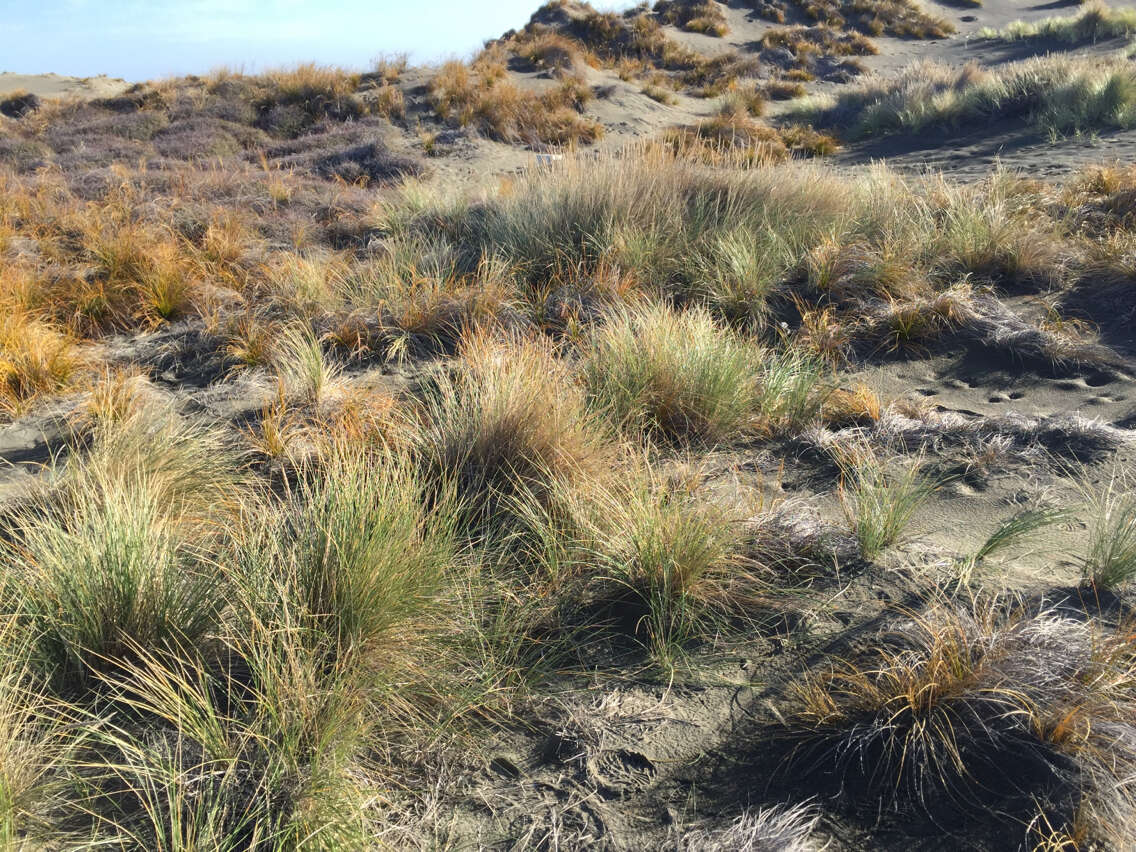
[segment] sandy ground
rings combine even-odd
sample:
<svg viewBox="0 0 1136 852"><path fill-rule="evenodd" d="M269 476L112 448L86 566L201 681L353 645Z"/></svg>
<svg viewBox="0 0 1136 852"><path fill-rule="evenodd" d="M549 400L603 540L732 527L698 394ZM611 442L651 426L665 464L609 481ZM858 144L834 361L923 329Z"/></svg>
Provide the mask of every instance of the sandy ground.
<svg viewBox="0 0 1136 852"><path fill-rule="evenodd" d="M18 91L28 92L41 97L53 98L64 97L92 98L111 97L124 91L130 84L124 80L103 75L82 78L48 74L30 75L4 71L0 73L0 97Z"/></svg>

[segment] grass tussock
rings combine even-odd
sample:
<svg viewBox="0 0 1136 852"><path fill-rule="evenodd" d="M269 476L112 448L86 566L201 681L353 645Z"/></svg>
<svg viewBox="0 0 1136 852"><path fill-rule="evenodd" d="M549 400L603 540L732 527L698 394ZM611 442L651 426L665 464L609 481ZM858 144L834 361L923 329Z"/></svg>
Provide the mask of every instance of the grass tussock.
<svg viewBox="0 0 1136 852"><path fill-rule="evenodd" d="M898 472L891 471L883 460L878 459L869 449L858 451L853 450L845 464L845 475L850 481L849 486L842 486L840 493L841 502L852 531L859 545L862 556L869 560L874 559L889 547L900 541L913 516L934 490L934 483L921 473L919 464L910 464Z"/></svg>
<svg viewBox="0 0 1136 852"><path fill-rule="evenodd" d="M962 129L995 120L1017 119L1030 123L1046 134L1065 134L1131 127L1136 105L1136 83L1126 63L1092 61L1056 56L1011 63L991 71L971 64L957 70L934 62L918 62L893 79L869 83L829 101L807 102L792 112L795 117L808 120L822 128L841 128L853 138L866 138L892 133L918 133L931 128Z"/></svg>
<svg viewBox="0 0 1136 852"><path fill-rule="evenodd" d="M1130 37L1136 30L1136 11L1128 8L1114 8L1101 3L1093 3L1086 6L1076 15L1065 17L1053 17L1034 22L1016 21L999 30L985 28L978 33L981 38L997 41L1008 42L1037 39L1051 40L1073 45L1098 42L1110 39Z"/></svg>
<svg viewBox="0 0 1136 852"><path fill-rule="evenodd" d="M650 435L663 440L693 440L714 443L740 435L751 427L760 386L760 352L730 332L718 328L709 314L699 309L677 313L661 306L616 313L596 328L586 343L582 373L594 405L622 428Z"/></svg>
<svg viewBox="0 0 1136 852"><path fill-rule="evenodd" d="M553 89L541 94L524 91L504 77L497 67L483 61L470 67L458 62L447 63L436 74L430 85L432 102L439 117L462 126L471 125L498 141L561 145L595 142L602 134L602 125L580 115L579 110L591 96L590 88L578 78L566 78Z"/></svg>
<svg viewBox="0 0 1136 852"><path fill-rule="evenodd" d="M13 313L0 320L0 407L9 415L19 415L37 398L54 395L66 389L81 369L82 359L70 336L46 323L30 319L25 315Z"/></svg>
<svg viewBox="0 0 1136 852"><path fill-rule="evenodd" d="M168 653L199 643L216 624L223 590L209 575L203 545L216 531L213 525L234 508L240 482L235 456L218 433L202 429L160 409L143 408L123 422L107 421L96 428L88 460L67 464L60 472L58 486L20 510L8 521L13 537L4 552L8 581L20 583L18 615L37 638L38 661L60 682L89 682L93 674L124 663L137 647Z"/></svg>
<svg viewBox="0 0 1136 852"><path fill-rule="evenodd" d="M799 770L823 755L823 762L835 761L845 804L853 809L874 800L873 808L934 820L961 815L997 821L991 810L1004 814L1006 838L1028 836L1032 823L1111 843L1130 836L1130 819L1109 820L1131 806L1131 779L1126 777L1132 756L1122 743L1129 725L1131 657L1117 651L1126 641L1106 628L1097 634L1092 627L1053 612L1003 612L995 605L977 604L960 610L945 604L896 624L873 655L832 665L799 686L801 748ZM1099 761L1106 751L1118 762Z"/></svg>
<svg viewBox="0 0 1136 852"><path fill-rule="evenodd" d="M545 345L537 341L500 342L482 334L467 339L455 371L440 375L427 396L418 439L423 460L439 493L454 491L467 521L475 527L503 524L512 500L523 493L545 501L555 482L604 477L612 460L612 448L598 419L587 409L584 395Z"/></svg>
<svg viewBox="0 0 1136 852"><path fill-rule="evenodd" d="M570 2L550 2L536 12L523 30L508 34L496 44L518 56L527 57L544 50L543 46L555 40L558 53L582 57L585 63L615 69L623 80L653 79L656 86L664 78L672 88L687 88L694 96L709 97L719 95L740 78L755 75L759 67L754 59L731 51L708 57L681 44L666 33L664 25L677 26L689 31L720 37L729 33L725 17L718 3L687 0L662 3L654 8L635 7L622 12L599 12L588 3Z"/></svg>
<svg viewBox="0 0 1136 852"><path fill-rule="evenodd" d="M719 37L723 37L730 32L725 16L718 3L713 0L664 0L653 7L655 15L660 16L665 23L679 27L687 31Z"/></svg>
<svg viewBox="0 0 1136 852"><path fill-rule="evenodd" d="M868 36L886 35L917 39L942 39L954 32L954 25L942 18L929 14L916 4L905 0L883 0L871 3L860 3L848 0L753 0L753 10L766 19L783 24L791 11L799 11L816 23L836 29L850 29Z"/></svg>
<svg viewBox="0 0 1136 852"><path fill-rule="evenodd" d="M1085 579L1104 590L1119 587L1136 579L1136 500L1133 499L1131 485L1126 475L1113 471L1100 488L1081 483L1087 498L1085 510L1088 516L1088 541L1082 563Z"/></svg>

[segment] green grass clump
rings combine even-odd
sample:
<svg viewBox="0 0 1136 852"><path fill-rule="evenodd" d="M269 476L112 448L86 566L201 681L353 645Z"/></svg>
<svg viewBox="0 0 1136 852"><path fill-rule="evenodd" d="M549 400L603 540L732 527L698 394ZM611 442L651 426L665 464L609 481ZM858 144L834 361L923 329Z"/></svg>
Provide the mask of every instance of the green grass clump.
<svg viewBox="0 0 1136 852"><path fill-rule="evenodd" d="M1136 579L1136 500L1129 477L1114 472L1099 491L1086 483L1081 486L1087 497L1088 529L1087 549L1081 560L1084 578L1100 588L1115 588Z"/></svg>
<svg viewBox="0 0 1136 852"><path fill-rule="evenodd" d="M979 37L995 41L1010 42L1037 39L1050 39L1073 45L1131 36L1136 30L1136 8L1113 8L1101 3L1094 3L1087 6L1075 16L1052 17L1032 22L1014 21L1001 30L985 28L979 32Z"/></svg>
<svg viewBox="0 0 1136 852"><path fill-rule="evenodd" d="M647 476L630 489L622 489L598 503L603 517L595 522L599 541L597 571L609 589L604 593L626 621L629 614L637 632L643 634L654 660L670 667L687 642L701 637L708 626L740 608L747 593L747 576L736 517L695 493L673 490Z"/></svg>
<svg viewBox="0 0 1136 852"><path fill-rule="evenodd" d="M5 618L0 624L0 846L7 849L20 849L49 844L54 838L50 815L63 799L67 788L58 775L60 768L70 760L83 737L67 737L67 726L75 720L68 714L67 707L52 696L34 668L36 637L26 631L17 619Z"/></svg>
<svg viewBox="0 0 1136 852"><path fill-rule="evenodd" d="M542 578L543 597L559 601L556 618L568 636L575 630L611 630L640 640L654 662L669 670L691 645L700 642L735 616L744 616L760 595L762 585L744 548L743 511L711 501L694 480L667 476L649 463L635 464L631 458L631 470L614 482L590 482L558 487L550 504L542 508L527 500L517 513L525 517L524 534L509 545L514 553L524 541L521 551L530 576Z"/></svg>
<svg viewBox="0 0 1136 852"><path fill-rule="evenodd" d="M198 646L216 623L225 590L208 565L210 542L216 539L217 522L233 507L239 481L234 456L217 433L185 421L168 412L145 409L124 423L111 423L95 430L94 448L86 460L63 464L57 485L14 513L9 522L10 537L2 551L7 574L6 603L37 638L37 661L60 683L70 686L87 684L92 674L121 665L139 647L156 651Z"/></svg>
<svg viewBox="0 0 1136 852"><path fill-rule="evenodd" d="M886 465L869 450L852 453L844 463L845 475L851 482L849 486L841 485L840 496L842 506L865 559L874 559L886 549L899 541L912 516L933 492L935 485L921 473L918 464L910 464L896 474L886 470Z"/></svg>
<svg viewBox="0 0 1136 852"><path fill-rule="evenodd" d="M282 332L275 346L274 364L282 391L288 397L304 403L317 404L324 400L335 383L340 371L338 366L326 355L318 338L307 325L297 324L288 327Z"/></svg>
<svg viewBox="0 0 1136 852"><path fill-rule="evenodd" d="M774 293L790 262L789 248L777 234L768 230L755 233L740 228L715 234L706 241L706 245L691 258L694 274L691 278L691 288L696 299L704 303L733 326L757 331L764 326L768 310L769 297Z"/></svg>
<svg viewBox="0 0 1136 852"><path fill-rule="evenodd" d="M594 407L606 414L624 430L667 441L715 443L737 437L751 427L759 395L761 350L717 325L708 312L699 308L678 312L659 304L641 308L617 310L591 332L585 346L581 372Z"/></svg>
<svg viewBox="0 0 1136 852"><path fill-rule="evenodd" d="M895 133L918 133L939 128L965 128L1003 119L1022 119L1047 134L1063 134L1128 128L1136 124L1136 73L1129 63L1052 56L1008 64L995 69L984 69L972 64L957 69L934 62L918 62L893 79L867 83L834 99L812 99L791 110L791 115L827 128L842 128L852 138L866 138Z"/></svg>
<svg viewBox="0 0 1136 852"><path fill-rule="evenodd" d="M306 473L279 511L265 513L264 523L252 531L234 559L241 563L240 578L274 606L287 607L310 636L326 636L336 656L371 648L395 626L420 610L453 559L443 507L429 510L425 485L408 459L385 451L373 456L358 450L333 449L317 468ZM269 611L258 616L266 621L283 618L283 613Z"/></svg>

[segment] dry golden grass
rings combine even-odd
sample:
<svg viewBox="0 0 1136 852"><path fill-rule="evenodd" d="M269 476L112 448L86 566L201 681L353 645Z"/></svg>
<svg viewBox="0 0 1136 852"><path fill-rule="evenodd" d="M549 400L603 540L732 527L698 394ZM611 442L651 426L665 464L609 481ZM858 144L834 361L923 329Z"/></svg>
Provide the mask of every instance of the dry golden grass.
<svg viewBox="0 0 1136 852"><path fill-rule="evenodd" d="M431 99L438 116L461 126L473 126L498 141L561 145L592 143L603 135L602 125L581 115L580 109L592 95L589 87L576 77L565 78L556 88L539 94L525 91L481 62L471 67L459 62L448 62L440 68L431 82Z"/></svg>
<svg viewBox="0 0 1136 852"><path fill-rule="evenodd" d="M719 4L711 0L662 0L654 5L654 13L662 19L665 23L676 26L688 31L719 37L723 37L729 33L729 28L724 14Z"/></svg>
<svg viewBox="0 0 1136 852"><path fill-rule="evenodd" d="M356 73L339 68L306 63L290 68L268 71L264 76L275 88L280 98L287 101L310 102L321 100L333 102L345 100L355 93L359 86L360 76Z"/></svg>
<svg viewBox="0 0 1136 852"><path fill-rule="evenodd" d="M372 108L375 113L390 118L404 118L406 111L405 98L402 91L398 86L391 84L385 84L374 91L371 97L373 104Z"/></svg>
<svg viewBox="0 0 1136 852"><path fill-rule="evenodd" d="M580 73L585 66L598 64L599 60L593 56L577 41L555 32L544 31L517 37L511 45L513 51L519 56L539 67L548 69L558 73L574 76Z"/></svg>
<svg viewBox="0 0 1136 852"><path fill-rule="evenodd" d="M66 389L83 364L73 340L64 332L48 324L17 313L9 313L0 320L0 409L9 415L21 414L36 399L56 394Z"/></svg>
<svg viewBox="0 0 1136 852"><path fill-rule="evenodd" d="M805 86L802 82L793 80L773 80L763 86L763 90L766 96L772 100L788 100L804 96L806 92Z"/></svg>
<svg viewBox="0 0 1136 852"><path fill-rule="evenodd" d="M771 48L783 48L791 52L798 61L813 56L844 56L873 55L878 53L878 49L869 39L858 33L838 30L826 25L808 27L802 26L769 29L761 38L762 47Z"/></svg>

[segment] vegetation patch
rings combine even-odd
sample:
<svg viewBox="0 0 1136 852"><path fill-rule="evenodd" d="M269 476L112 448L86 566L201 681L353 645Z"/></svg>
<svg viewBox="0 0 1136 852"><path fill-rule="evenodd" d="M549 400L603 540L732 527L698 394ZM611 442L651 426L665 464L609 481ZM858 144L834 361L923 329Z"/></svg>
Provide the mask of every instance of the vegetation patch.
<svg viewBox="0 0 1136 852"><path fill-rule="evenodd" d="M931 128L967 128L994 120L1018 120L1027 122L1045 134L1063 134L1129 128L1136 118L1136 79L1126 63L1051 57L1012 63L991 71L971 65L958 69L931 62L915 64L893 79L870 83L825 102L817 101L802 104L793 114L824 128L840 128L853 138L868 138L890 133L918 133Z"/></svg>
<svg viewBox="0 0 1136 852"><path fill-rule="evenodd" d="M1131 36L1136 30L1136 10L1128 8L1115 9L1099 2L1087 6L1075 16L1047 18L1036 22L1014 21L1001 30L985 28L979 32L980 37L994 41L1009 42L1039 39L1050 40L1075 45Z"/></svg>

